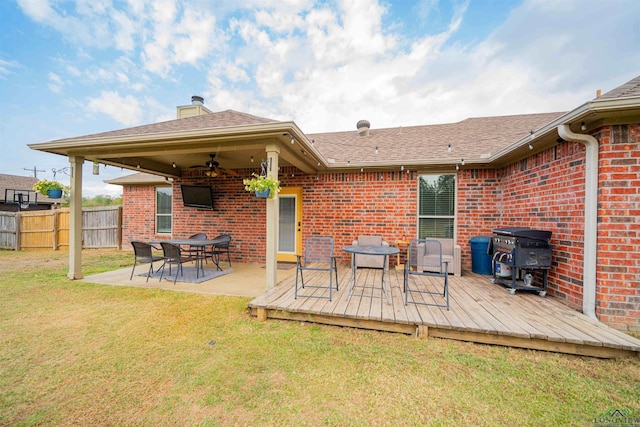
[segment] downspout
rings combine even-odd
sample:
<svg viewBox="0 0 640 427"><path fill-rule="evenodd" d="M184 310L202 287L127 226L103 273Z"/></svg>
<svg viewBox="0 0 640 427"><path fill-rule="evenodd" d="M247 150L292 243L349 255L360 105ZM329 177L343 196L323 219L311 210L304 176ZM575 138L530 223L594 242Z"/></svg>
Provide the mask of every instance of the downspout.
<svg viewBox="0 0 640 427"><path fill-rule="evenodd" d="M595 309L596 303L596 278L597 244L598 176L599 157L598 152L598 142L596 138L587 134L577 134L572 132L569 125L562 124L557 127L559 136L565 140L584 143L586 149L585 170L585 208L583 278L583 313L589 317L597 320Z"/></svg>

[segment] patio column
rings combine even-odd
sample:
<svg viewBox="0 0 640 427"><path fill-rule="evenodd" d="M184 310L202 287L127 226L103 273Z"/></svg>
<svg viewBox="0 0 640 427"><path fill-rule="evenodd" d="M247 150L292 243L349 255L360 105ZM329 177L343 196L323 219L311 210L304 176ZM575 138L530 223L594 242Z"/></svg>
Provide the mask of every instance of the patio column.
<svg viewBox="0 0 640 427"><path fill-rule="evenodd" d="M75 156L69 156L69 160L71 168L70 189L70 202L69 247L69 265L68 278L73 280L83 278L81 262L82 262L82 168L85 157Z"/></svg>
<svg viewBox="0 0 640 427"><path fill-rule="evenodd" d="M272 289L277 284L277 263L278 241L279 209L279 205L278 194L273 199L269 198L266 199L266 289ZM280 150L278 146L274 144L266 146L267 160L267 176L271 175L274 179L278 180L278 163Z"/></svg>

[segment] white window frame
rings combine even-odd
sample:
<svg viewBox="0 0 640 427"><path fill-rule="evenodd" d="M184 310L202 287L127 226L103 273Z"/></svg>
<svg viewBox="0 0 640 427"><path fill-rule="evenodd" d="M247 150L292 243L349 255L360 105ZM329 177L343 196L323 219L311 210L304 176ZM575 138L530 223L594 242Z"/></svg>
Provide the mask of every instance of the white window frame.
<svg viewBox="0 0 640 427"><path fill-rule="evenodd" d="M172 230L172 213L173 195L173 191L172 187L161 186L157 186L155 189L155 230L157 234L171 234ZM158 195L160 190L168 190L169 194L171 198L170 209L170 213L158 213ZM159 231L159 218L163 218L169 216L169 231Z"/></svg>
<svg viewBox="0 0 640 427"><path fill-rule="evenodd" d="M418 175L417 184L417 224L416 233L418 238L429 238L432 236L420 236L420 227L422 219L452 219L453 230L450 237L444 237L440 236L436 238L451 238L455 243L457 240L458 204L458 185L457 174L453 173L443 172L441 173L423 173ZM454 186L453 215L421 215L420 212L421 192L420 185L422 177L438 177L440 176L453 176Z"/></svg>

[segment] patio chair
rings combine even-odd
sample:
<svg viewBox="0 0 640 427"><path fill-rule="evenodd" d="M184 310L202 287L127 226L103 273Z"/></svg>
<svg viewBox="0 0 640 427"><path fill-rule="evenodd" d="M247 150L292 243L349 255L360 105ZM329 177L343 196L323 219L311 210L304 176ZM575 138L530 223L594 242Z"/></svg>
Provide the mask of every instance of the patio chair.
<svg viewBox="0 0 640 427"><path fill-rule="evenodd" d="M335 272L335 288L338 292L338 283L337 262L334 253L334 241L332 237L311 237L306 240L305 245L304 256L297 254L296 273L296 277L294 299L298 299L299 288L329 288L329 294L327 297L326 293L318 294L311 294L307 293L299 296L318 298L327 298L332 302L333 278L333 272ZM304 282L303 271L327 271L329 275L328 287L324 277L318 276L314 278L314 286Z"/></svg>
<svg viewBox="0 0 640 427"><path fill-rule="evenodd" d="M373 255L355 254L355 268L376 268L380 269L384 268L388 268L388 256L387 259L386 267L384 264L384 257L377 256ZM354 246L358 245L362 246L366 245L377 246L388 246L388 242L382 240L382 236L359 236L357 240L352 242Z"/></svg>
<svg viewBox="0 0 640 427"><path fill-rule="evenodd" d="M158 255L153 255L153 246L148 243L140 241L131 241L134 251L134 263L131 274L130 279L131 281L134 274L135 268L138 263L149 263L149 269L147 274L146 282L153 272L153 262L163 260L163 257Z"/></svg>
<svg viewBox="0 0 640 427"><path fill-rule="evenodd" d="M161 267L161 272L159 281L161 281L164 276L165 266L169 264L169 272L170 276L172 273L171 269L173 264L177 266L177 270L174 279L174 285L175 285L178 275L183 273L182 264L196 260L193 256L188 255L184 255L179 245L166 242L161 242L163 253L163 263Z"/></svg>
<svg viewBox="0 0 640 427"><path fill-rule="evenodd" d="M405 306L409 303L432 306L444 307L449 311L448 269L449 265L449 261L443 259L443 251L441 241L432 239L412 239L408 247L407 258L404 271L404 278ZM434 283L430 280L421 280L417 278L420 276L434 277L443 279L443 291L434 290ZM412 293L411 300L408 295ZM416 297L412 294L418 294ZM443 297L443 301L439 300Z"/></svg>
<svg viewBox="0 0 640 427"><path fill-rule="evenodd" d="M222 240L222 243L215 244L212 249L210 253L215 264L220 269L219 265L220 261L220 256L226 252L228 260L229 266L231 268L230 254L230 248L231 236L227 234L223 234L216 237L214 240L218 240L218 239Z"/></svg>
<svg viewBox="0 0 640 427"><path fill-rule="evenodd" d="M189 248L182 249L182 252L193 258L197 257L200 251L206 251L203 255L205 262L208 255L210 255L210 251L208 251L204 248L197 248L191 247ZM203 233L197 233L192 235L187 239L194 240L207 240L207 235Z"/></svg>

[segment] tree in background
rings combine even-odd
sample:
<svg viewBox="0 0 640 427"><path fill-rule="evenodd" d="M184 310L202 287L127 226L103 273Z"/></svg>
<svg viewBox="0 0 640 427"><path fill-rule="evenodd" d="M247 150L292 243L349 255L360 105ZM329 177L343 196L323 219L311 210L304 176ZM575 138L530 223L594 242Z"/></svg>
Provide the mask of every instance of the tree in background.
<svg viewBox="0 0 640 427"><path fill-rule="evenodd" d="M115 197L108 195L98 195L91 198L83 197L82 204L83 207L90 207L111 206L115 206L122 205L122 196Z"/></svg>

